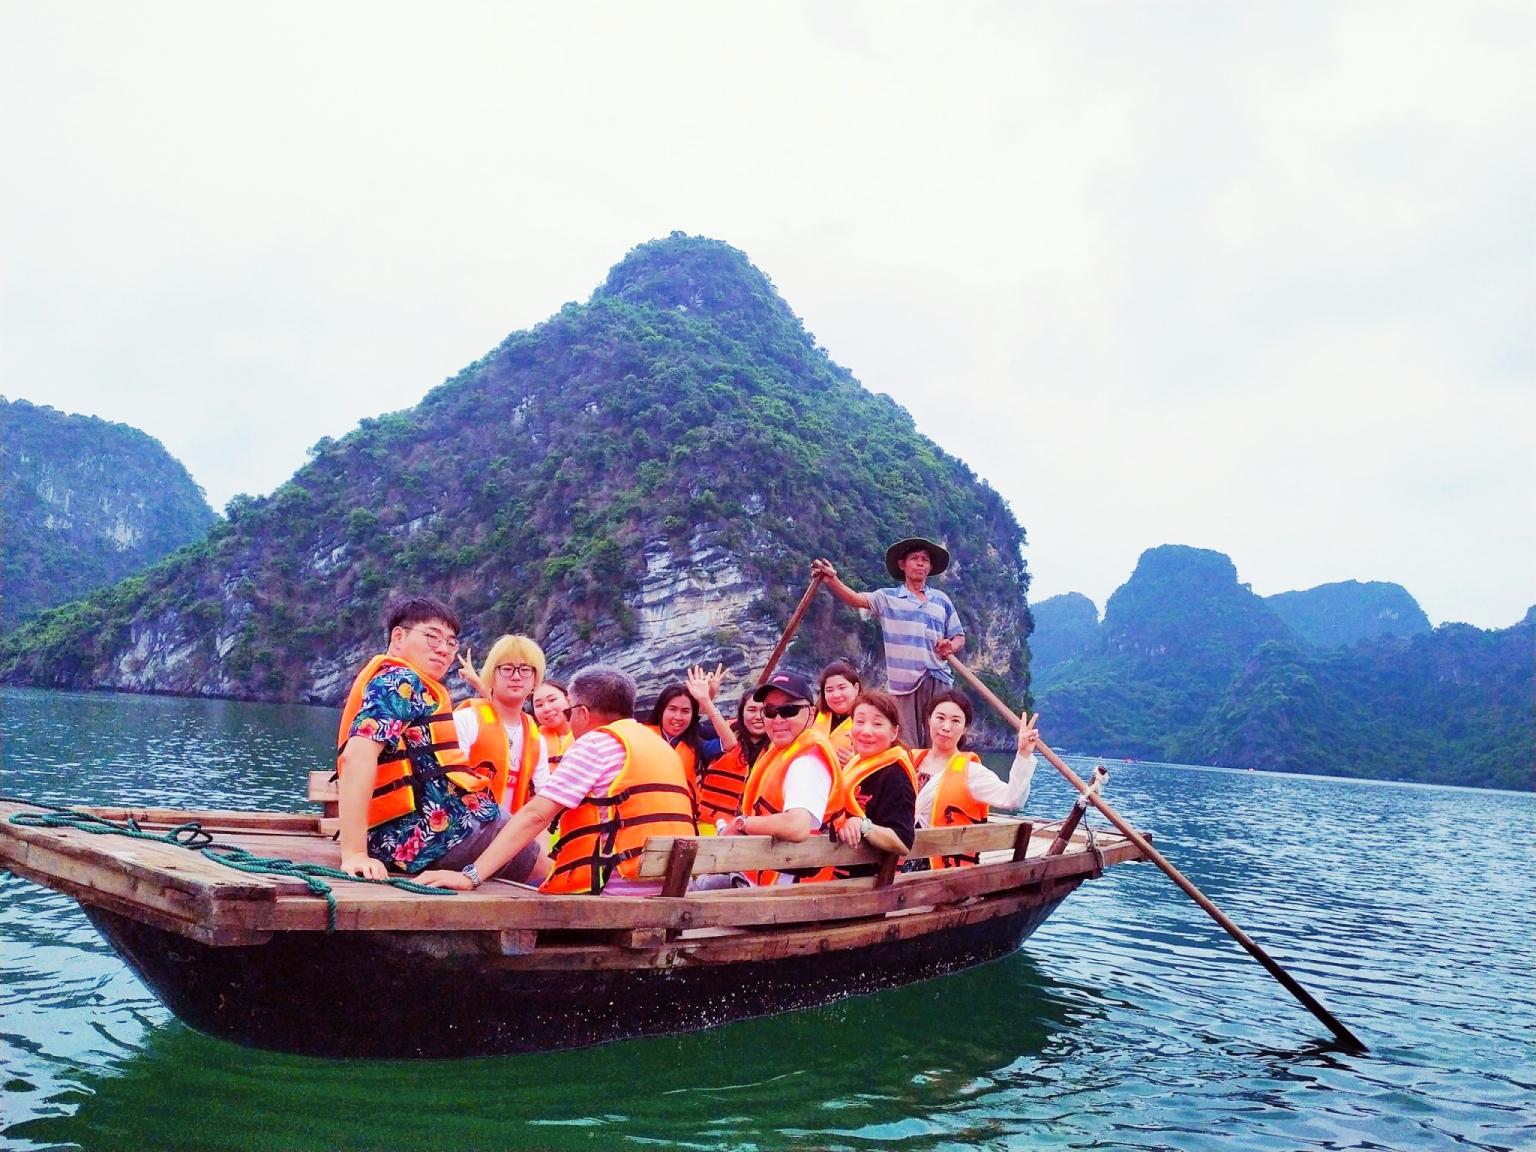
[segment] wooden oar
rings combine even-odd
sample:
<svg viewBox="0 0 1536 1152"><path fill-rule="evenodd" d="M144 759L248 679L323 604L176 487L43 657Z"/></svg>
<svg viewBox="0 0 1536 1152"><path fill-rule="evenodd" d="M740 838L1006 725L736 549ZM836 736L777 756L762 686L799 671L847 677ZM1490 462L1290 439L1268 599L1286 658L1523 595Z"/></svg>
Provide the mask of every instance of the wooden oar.
<svg viewBox="0 0 1536 1152"><path fill-rule="evenodd" d="M770 655L758 679L758 687L767 682L791 640L813 600L822 580L821 575L814 575L811 580L804 594L789 620L780 639Z"/></svg>
<svg viewBox="0 0 1536 1152"><path fill-rule="evenodd" d="M1047 760L1107 818L1113 826L1130 840L1147 858L1151 860L1230 935L1345 1045L1357 1052L1368 1052L1368 1047L1335 1017L1159 852L1147 840L1096 794L1048 747L1041 743L1037 746ZM984 699L1017 729L1021 723L1020 718L1000 699L958 658L950 655L949 662Z"/></svg>

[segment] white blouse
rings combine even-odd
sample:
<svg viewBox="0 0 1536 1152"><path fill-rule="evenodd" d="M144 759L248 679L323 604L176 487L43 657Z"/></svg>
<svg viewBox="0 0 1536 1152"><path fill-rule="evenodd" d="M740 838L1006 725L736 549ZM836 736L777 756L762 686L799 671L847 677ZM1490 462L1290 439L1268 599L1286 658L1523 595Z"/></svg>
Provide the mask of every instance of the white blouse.
<svg viewBox="0 0 1536 1152"><path fill-rule="evenodd" d="M975 799L990 806L1015 809L1021 807L1027 799L1037 760L1035 754L1015 755L1006 784L994 771L977 761L968 761L966 768L966 784ZM916 798L916 827L922 828L930 827L932 810L937 795L941 773L948 768L949 758L938 757L931 749L919 767L921 785Z"/></svg>

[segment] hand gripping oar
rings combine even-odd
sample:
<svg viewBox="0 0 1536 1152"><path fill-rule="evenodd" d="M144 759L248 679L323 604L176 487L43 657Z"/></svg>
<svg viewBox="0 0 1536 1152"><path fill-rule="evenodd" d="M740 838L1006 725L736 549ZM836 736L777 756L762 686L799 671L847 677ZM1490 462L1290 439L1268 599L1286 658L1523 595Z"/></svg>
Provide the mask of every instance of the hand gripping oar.
<svg viewBox="0 0 1536 1152"><path fill-rule="evenodd" d="M770 655L758 679L758 687L767 682L811 604L823 578L819 575L814 575L811 580L804 594L788 622L780 639Z"/></svg>
<svg viewBox="0 0 1536 1152"><path fill-rule="evenodd" d="M1040 743L1036 746L1049 762L1077 789L1088 796L1091 803L1149 859L1153 862L1229 934L1346 1046L1358 1052L1368 1051L1368 1047L1335 1017L1160 853L1147 840L1096 794L1048 747ZM1021 720L958 658L950 655L949 662L984 699L1017 729Z"/></svg>

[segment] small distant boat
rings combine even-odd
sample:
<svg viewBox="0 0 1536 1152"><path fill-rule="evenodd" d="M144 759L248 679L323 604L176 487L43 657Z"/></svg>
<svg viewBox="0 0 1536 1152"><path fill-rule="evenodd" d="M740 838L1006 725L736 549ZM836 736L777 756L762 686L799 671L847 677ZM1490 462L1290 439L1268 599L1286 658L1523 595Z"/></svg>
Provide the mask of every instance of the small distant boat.
<svg viewBox="0 0 1536 1152"><path fill-rule="evenodd" d="M0 800L0 867L78 900L96 928L175 1015L201 1032L261 1048L334 1057L448 1058L580 1047L628 1037L702 1029L734 1020L802 1008L956 971L1012 953L1080 883L1144 854L1122 834L1076 830L1059 855L1048 854L1058 828L1009 819L918 833L914 855L980 853L980 866L898 874L896 858L821 840L795 845L763 837L653 838L646 847L641 874L663 882L665 895L645 897L556 896L497 881L469 894L431 895L373 883L328 879L333 909L301 876L242 872L208 855L239 848L254 856L335 867L340 862L330 823L319 815L119 808L79 809L92 817L139 829L139 835L91 834L78 819L40 805ZM689 892L689 877L770 867L777 870L872 861L882 866L876 877L772 888ZM183 846L160 837L193 824L213 837L216 847Z"/></svg>

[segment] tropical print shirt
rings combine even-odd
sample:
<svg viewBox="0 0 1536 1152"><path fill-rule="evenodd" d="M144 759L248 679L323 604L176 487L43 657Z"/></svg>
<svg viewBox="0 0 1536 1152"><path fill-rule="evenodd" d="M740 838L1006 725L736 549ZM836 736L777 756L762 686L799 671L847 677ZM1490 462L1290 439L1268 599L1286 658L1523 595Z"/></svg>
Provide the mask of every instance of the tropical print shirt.
<svg viewBox="0 0 1536 1152"><path fill-rule="evenodd" d="M415 873L428 867L497 816L498 806L489 791L465 792L446 778L436 777L421 786L417 810L370 829L366 838L369 855L400 871ZM365 685L362 702L348 736L363 736L391 749L403 740L410 761L419 768L437 768L436 754L431 751L427 719L452 706L435 695L413 671L395 664L383 668Z"/></svg>

